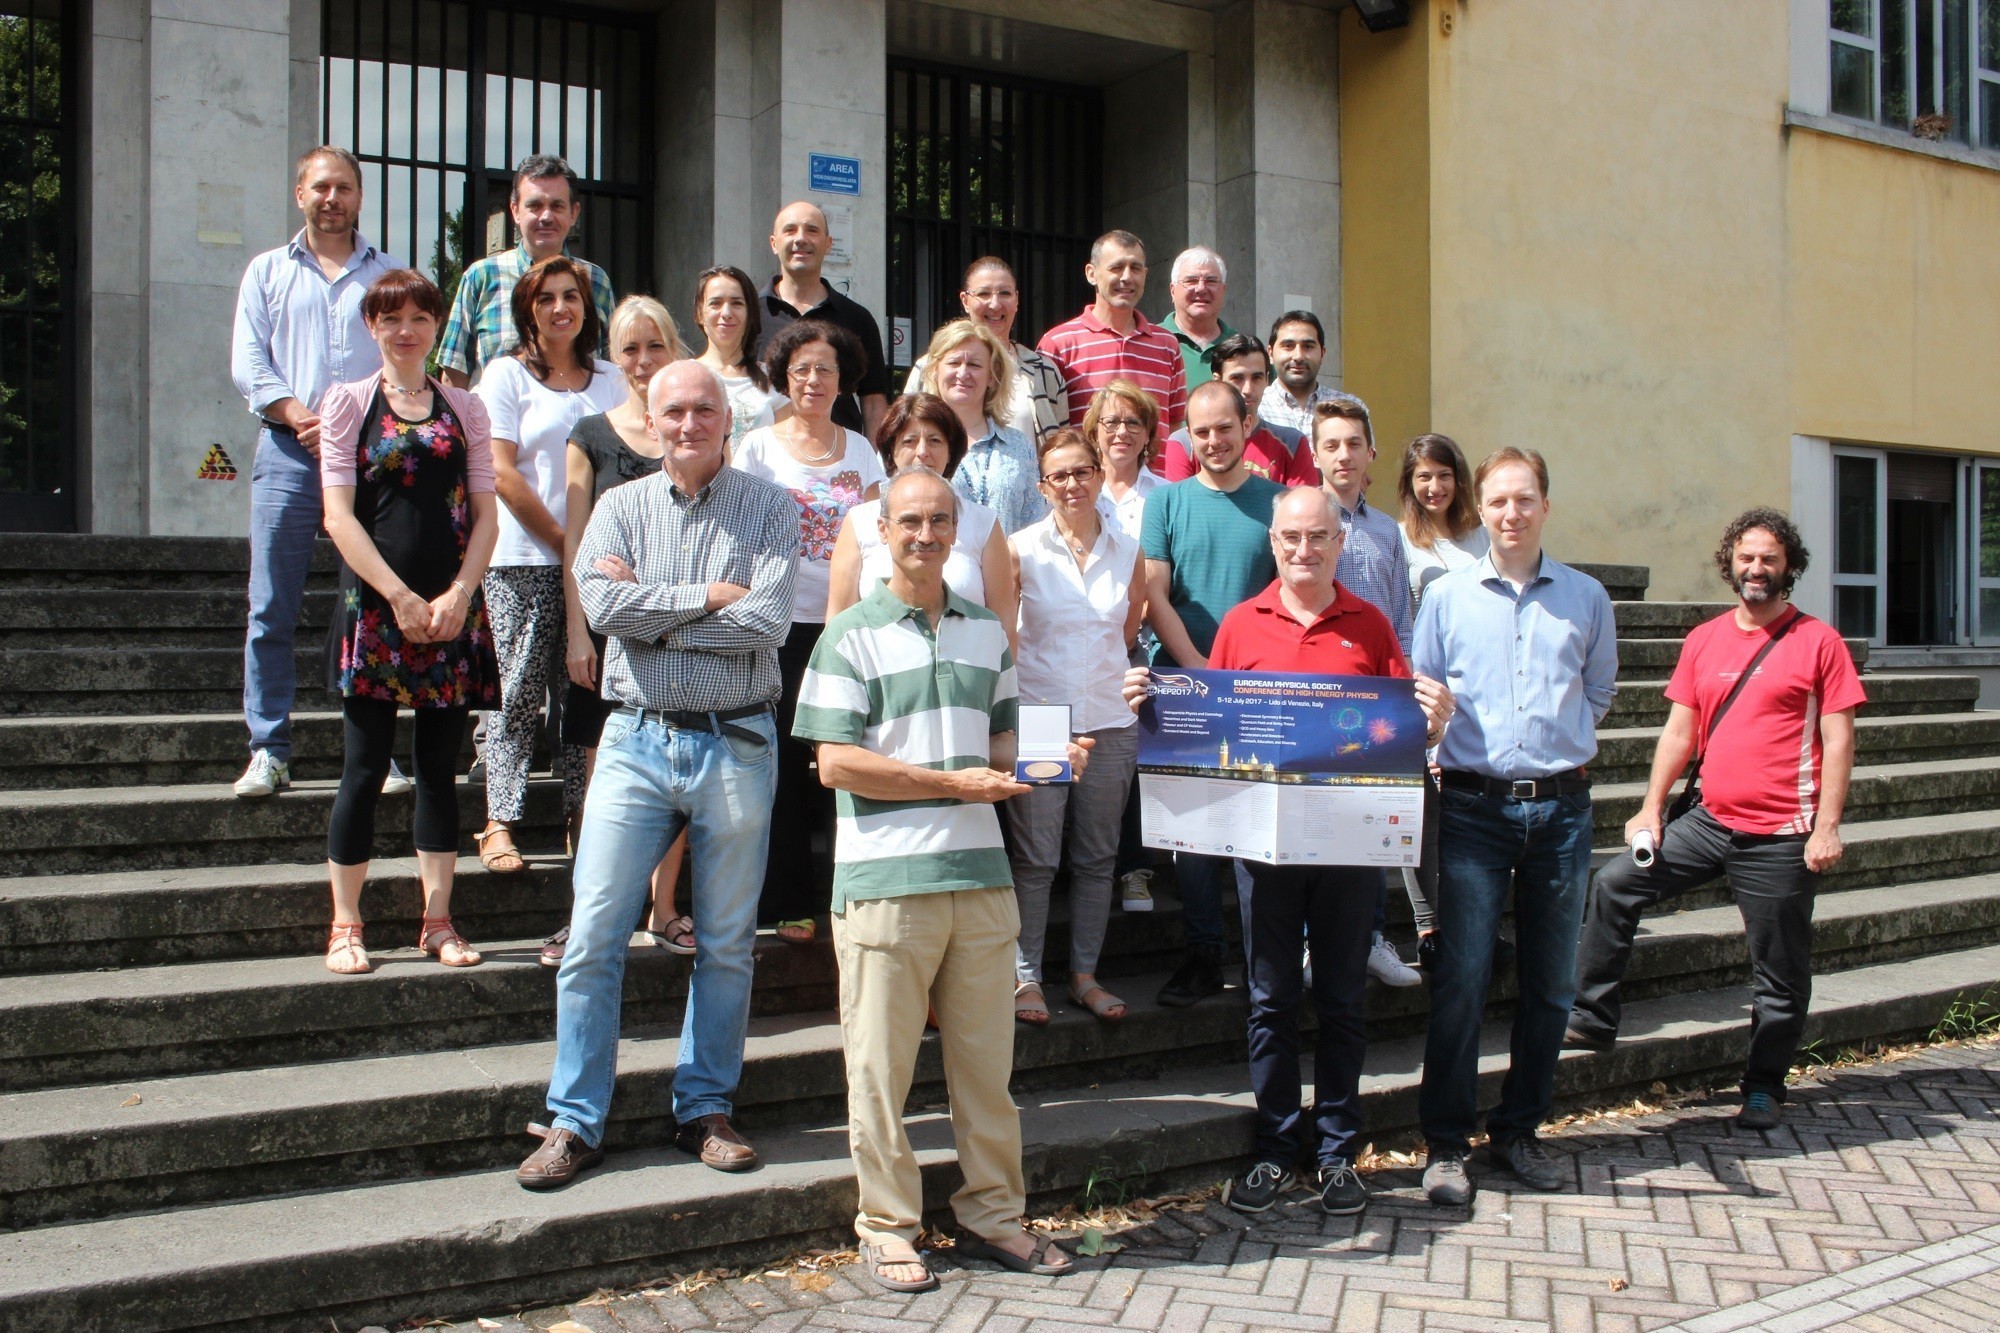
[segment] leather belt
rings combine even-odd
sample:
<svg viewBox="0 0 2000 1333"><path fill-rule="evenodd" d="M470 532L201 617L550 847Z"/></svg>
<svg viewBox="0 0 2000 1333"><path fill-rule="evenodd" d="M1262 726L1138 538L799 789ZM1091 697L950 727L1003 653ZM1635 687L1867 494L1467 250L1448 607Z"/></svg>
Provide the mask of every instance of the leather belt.
<svg viewBox="0 0 2000 1333"><path fill-rule="evenodd" d="M1523 780L1504 780L1462 770L1444 770L1440 783L1446 788L1473 792L1495 798L1525 800L1549 799L1555 796L1589 791L1592 783L1586 768L1579 768L1537 779Z"/></svg>
<svg viewBox="0 0 2000 1333"><path fill-rule="evenodd" d="M735 721L772 712L775 705L768 701L731 710L703 712L642 708L630 705L620 705L615 711L635 718L642 722L650 719L670 728L692 731L703 731L761 745L767 743L765 737L750 729L729 725Z"/></svg>
<svg viewBox="0 0 2000 1333"><path fill-rule="evenodd" d="M296 438L297 432L287 424L267 418L259 418L261 425L275 434L289 436Z"/></svg>

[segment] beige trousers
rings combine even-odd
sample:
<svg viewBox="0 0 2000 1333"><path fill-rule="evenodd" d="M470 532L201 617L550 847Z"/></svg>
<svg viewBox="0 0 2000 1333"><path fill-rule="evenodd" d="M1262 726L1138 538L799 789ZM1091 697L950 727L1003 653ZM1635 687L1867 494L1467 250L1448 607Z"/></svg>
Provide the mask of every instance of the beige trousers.
<svg viewBox="0 0 2000 1333"><path fill-rule="evenodd" d="M856 1233L865 1244L918 1238L922 1212L922 1177L903 1120L929 1003L937 1009L954 1140L965 1183L950 1201L960 1226L987 1241L1002 1241L1019 1228L1025 1205L1019 1114L1007 1087L1012 1072L1014 953L1020 922L1012 888L994 888L855 902L833 917L833 937L839 969L840 1015L847 1069L850 1143L860 1189Z"/></svg>

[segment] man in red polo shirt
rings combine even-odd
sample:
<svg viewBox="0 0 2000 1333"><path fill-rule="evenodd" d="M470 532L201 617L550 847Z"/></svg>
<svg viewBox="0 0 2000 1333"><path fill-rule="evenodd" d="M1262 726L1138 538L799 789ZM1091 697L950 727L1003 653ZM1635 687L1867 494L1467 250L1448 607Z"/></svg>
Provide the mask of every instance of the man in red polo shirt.
<svg viewBox="0 0 2000 1333"><path fill-rule="evenodd" d="M1096 291L1094 302L1074 318L1046 331L1036 349L1054 360L1062 373L1070 406L1070 425L1081 426L1096 390L1115 378L1125 378L1151 394L1159 407L1158 439L1162 441L1185 417L1187 392L1181 346L1171 333L1147 320L1138 309L1146 287L1147 260L1143 242L1129 231L1112 230L1095 240L1084 273Z"/></svg>
<svg viewBox="0 0 2000 1333"><path fill-rule="evenodd" d="M1250 1073L1257 1106L1255 1163L1230 1185L1228 1202L1241 1212L1265 1212L1297 1181L1297 1164L1311 1137L1318 1161L1320 1205L1330 1215L1356 1214L1366 1206L1367 1191L1353 1168L1356 1139L1362 1127L1359 1080L1366 1047L1364 998L1380 871L1369 867L1306 867L1249 863L1251 888L1242 910L1247 961ZM1411 672L1385 615L1335 582L1334 573L1345 537L1341 515L1322 489L1301 487L1286 492L1274 509L1270 541L1279 576L1270 586L1223 617L1207 661L1211 669L1411 678ZM1318 1027L1315 1048L1315 1098L1309 1130L1301 1104L1298 1021L1308 949ZM1450 692L1437 682L1418 677L1415 691L1426 716L1429 743L1435 743L1454 707ZM1123 691L1135 710L1145 697L1148 671L1137 667L1128 673Z"/></svg>

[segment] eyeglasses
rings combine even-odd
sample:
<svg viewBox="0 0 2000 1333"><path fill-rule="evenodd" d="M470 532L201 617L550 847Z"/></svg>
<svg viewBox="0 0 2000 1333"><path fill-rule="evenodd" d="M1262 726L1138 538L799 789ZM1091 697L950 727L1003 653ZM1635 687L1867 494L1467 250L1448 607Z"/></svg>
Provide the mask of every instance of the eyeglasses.
<svg viewBox="0 0 2000 1333"><path fill-rule="evenodd" d="M1145 428L1145 423L1137 418L1123 417L1104 417L1099 420L1099 428L1109 433L1142 432Z"/></svg>
<svg viewBox="0 0 2000 1333"><path fill-rule="evenodd" d="M1097 475L1101 469L1095 465L1085 465L1043 475L1041 480L1045 484L1057 487L1061 487L1073 482L1082 483Z"/></svg>
<svg viewBox="0 0 2000 1333"><path fill-rule="evenodd" d="M955 528L955 517L946 511L927 516L913 515L902 515L893 520L895 524L905 534L913 536L920 535L927 527L935 531Z"/></svg>
<svg viewBox="0 0 2000 1333"><path fill-rule="evenodd" d="M1317 529L1303 533L1292 531L1279 531L1275 535L1281 548L1288 551L1298 550L1303 548L1328 549L1338 537L1345 534L1344 526L1338 533L1324 529Z"/></svg>
<svg viewBox="0 0 2000 1333"><path fill-rule="evenodd" d="M790 379L803 381L815 379L837 380L839 372L837 366L817 364L793 365L788 367L787 374Z"/></svg>
<svg viewBox="0 0 2000 1333"><path fill-rule="evenodd" d="M1224 285L1222 279L1208 275L1189 275L1176 280L1176 285L1190 289L1201 289L1209 287L1219 287Z"/></svg>

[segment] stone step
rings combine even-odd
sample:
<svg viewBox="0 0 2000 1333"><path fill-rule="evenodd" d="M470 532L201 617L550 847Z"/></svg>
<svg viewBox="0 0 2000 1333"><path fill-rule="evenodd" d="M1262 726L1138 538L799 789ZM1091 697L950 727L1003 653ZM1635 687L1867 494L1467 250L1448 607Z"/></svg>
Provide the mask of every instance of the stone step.
<svg viewBox="0 0 2000 1333"><path fill-rule="evenodd" d="M717 1174L666 1148L632 1148L562 1192L522 1192L504 1168L370 1184L40 1227L0 1235L0 1323L21 1328L234 1326L299 1330L445 1316L574 1299L597 1287L632 1284L724 1263L757 1263L818 1245L851 1244L854 1182L837 1116L820 1126L759 1133L762 1169L741 1175ZM1044 1204L1069 1198L1091 1176L1114 1175L1136 1193L1219 1179L1242 1164L1252 1145L1252 1121L1243 1065L1185 1061L1156 1078L1019 1095L1028 1190ZM1748 991L1733 987L1634 1003L1626 1013L1625 1038L1611 1054L1567 1053L1558 1066L1558 1095L1566 1105L1610 1096L1658 1080L1710 1075L1740 1062L1748 1030ZM1956 999L1975 997L2000 979L2000 946L1835 973L1818 984L1806 1038L1833 1046L1928 1031ZM1413 1127L1423 1042L1415 1037L1372 1046L1362 1087L1371 1139ZM958 1179L945 1116L925 1109L910 1121L925 1173L927 1206L940 1210ZM1482 1033L1481 1101L1491 1101L1504 1074L1505 1027L1495 1022ZM389 1101L418 1091L382 1086L371 1091ZM137 1126L159 1112L135 1105Z"/></svg>
<svg viewBox="0 0 2000 1333"><path fill-rule="evenodd" d="M141 966L250 957L301 956L323 952L330 918L326 866L315 864L206 866L67 875L27 876L0 880L0 976ZM469 940L516 939L547 936L569 921L570 883L567 858L536 858L524 875L494 875L469 856L459 860L454 883L453 919ZM415 938L422 902L414 858L406 854L373 862L361 904L371 937L385 942Z"/></svg>
<svg viewBox="0 0 2000 1333"><path fill-rule="evenodd" d="M1903 762L1912 763L2000 754L2000 712L1969 712L1903 716L1858 716L1856 723L1856 756L1860 763ZM1597 732L1598 754L1589 767L1594 780L1605 784L1644 782L1649 775L1652 758L1660 733L1659 727L1601 729Z"/></svg>
<svg viewBox="0 0 2000 1333"><path fill-rule="evenodd" d="M325 780L299 783L272 798L242 799L226 784L0 791L0 875L43 875L175 867L324 861L327 829L338 783ZM548 777L529 782L518 843L532 853L563 849L560 785ZM384 796L377 806L376 855L387 857L408 852L414 795ZM461 852L473 851L472 836L484 825L485 785L459 782Z"/></svg>
<svg viewBox="0 0 2000 1333"><path fill-rule="evenodd" d="M240 641L233 647L180 648L106 647L32 649L0 648L0 713L16 716L183 713L216 713L242 707L243 651ZM338 711L339 699L326 691L324 641L299 643L296 661L298 692L296 707L302 710Z"/></svg>
<svg viewBox="0 0 2000 1333"><path fill-rule="evenodd" d="M0 649L75 648L99 647L180 649L233 646L240 654L245 635L246 597L244 589L176 589L0 588ZM336 593L331 589L311 589L306 594L298 633L300 643L323 642Z"/></svg>
<svg viewBox="0 0 2000 1333"><path fill-rule="evenodd" d="M257 1069L245 1069L0 1095L0 1230L119 1212L406 1175L508 1165L522 1156L521 1124L540 1115L555 1047L544 1041ZM1154 973L1112 982L1131 1010L1123 1024L1105 1026L1057 998L1049 1028L1016 1031L1014 1084L1018 1091L1160 1075L1168 1068L1245 1056L1242 990L1188 1010L1162 1010L1151 998L1166 974ZM1986 945L2000 922L2000 875L1831 895L1814 922L1815 972L1823 976L1908 956ZM844 1079L837 1024L827 1012L762 1017L753 1023L737 1110L739 1122L756 1129L839 1118ZM1741 920L1734 908L1711 908L1648 921L1635 943L1627 1002L1744 983L1749 964ZM621 1045L617 1094L607 1141L613 1149L659 1142L671 1136L671 1085L679 1033L669 1027L629 1031ZM1421 1032L1426 991L1371 987L1370 1034L1378 1040ZM938 1096L943 1074L933 1038L917 1070L919 1102ZM1511 976L1494 978L1495 1018L1514 994Z"/></svg>
<svg viewBox="0 0 2000 1333"><path fill-rule="evenodd" d="M1734 602L1676 602L1616 601L1614 605L1614 617L1620 639L1660 639L1679 640L1696 626L1734 609Z"/></svg>
<svg viewBox="0 0 2000 1333"><path fill-rule="evenodd" d="M1963 758L1857 764L1853 772L1842 830L1861 827L1864 823L1929 815L1981 811L2000 811L2000 755L1986 754ZM1592 792L1598 846L1622 846L1624 824L1637 812L1646 788L1643 782L1594 784ZM2000 824L2000 812L1992 817Z"/></svg>
<svg viewBox="0 0 2000 1333"><path fill-rule="evenodd" d="M1650 570L1647 566L1580 563L1570 566L1603 583L1613 601L1643 601L1650 582Z"/></svg>
<svg viewBox="0 0 2000 1333"><path fill-rule="evenodd" d="M1870 696L1860 715L1874 717L1974 711L1979 694L1979 681L1976 676L1883 672L1866 674L1862 680ZM1651 679L1619 679L1618 692L1603 725L1609 728L1655 727L1663 725L1669 709L1664 694L1668 672L1663 670Z"/></svg>
<svg viewBox="0 0 2000 1333"><path fill-rule="evenodd" d="M1670 637L1626 637L1621 630L1617 643L1620 679L1655 679L1669 676L1679 659L1682 647L1682 639ZM1845 641L1850 656L1858 667L1866 667L1869 648L1866 639L1849 639Z"/></svg>
<svg viewBox="0 0 2000 1333"><path fill-rule="evenodd" d="M0 587L35 589L59 584L82 588L192 589L215 588L246 590L250 550L247 539L211 537L141 537L95 534L21 534L0 534ZM338 556L331 542L322 538L316 544L309 583L331 588L338 569Z"/></svg>

